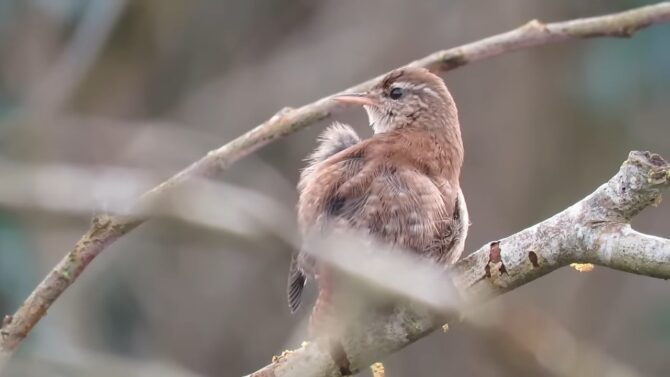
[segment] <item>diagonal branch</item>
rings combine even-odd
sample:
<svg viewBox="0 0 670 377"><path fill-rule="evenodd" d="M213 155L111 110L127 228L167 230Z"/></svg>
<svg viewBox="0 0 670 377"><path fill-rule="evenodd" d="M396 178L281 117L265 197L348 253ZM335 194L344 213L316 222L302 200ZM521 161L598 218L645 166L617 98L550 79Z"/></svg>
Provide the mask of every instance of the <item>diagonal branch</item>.
<svg viewBox="0 0 670 377"><path fill-rule="evenodd" d="M514 30L458 47L434 53L409 64L428 68L437 73L443 73L464 65L496 56L508 52L539 45L544 45L569 40L604 36L613 37L628 37L638 30L653 24L670 21L670 1L638 8L617 14L546 24L534 20ZM74 282L92 260L108 246L147 220L143 215L102 215L94 218L91 227L30 295L13 316L7 316L0 331L0 364L10 356L59 296ZM329 100L330 96L295 109L284 109L262 124L218 149L214 150L179 173L143 195L136 204L137 213L149 213L145 209L154 205L175 187L196 176L209 176L221 171L241 158L254 152L273 141L327 118L342 109ZM378 77L346 90L365 90L377 81Z"/></svg>
<svg viewBox="0 0 670 377"><path fill-rule="evenodd" d="M658 155L632 151L616 175L587 197L552 217L504 239L487 244L454 265L452 279L461 294L470 304L476 304L509 291L549 273L572 262L590 262L618 270L666 279L670 278L670 240L643 234L630 229L629 220L647 206L660 200L661 190L670 186L670 165ZM357 324L344 331L340 341L348 361L349 371L355 372L408 345L439 327L441 318L418 305L399 304L393 313L383 313L363 324ZM251 377L314 376L341 376L340 370L330 356L330 352L313 341L294 351L289 351L274 359L271 364L252 374Z"/></svg>

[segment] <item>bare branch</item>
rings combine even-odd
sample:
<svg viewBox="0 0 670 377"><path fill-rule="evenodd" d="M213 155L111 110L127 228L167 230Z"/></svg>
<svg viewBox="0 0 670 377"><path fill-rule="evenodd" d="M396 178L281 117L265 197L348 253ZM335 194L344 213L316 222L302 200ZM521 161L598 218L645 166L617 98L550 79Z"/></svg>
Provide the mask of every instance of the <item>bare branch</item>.
<svg viewBox="0 0 670 377"><path fill-rule="evenodd" d="M670 278L670 240L643 235L630 229L629 220L644 208L660 201L661 190L669 186L669 165L659 155L632 151L629 157L615 176L586 198L563 211L544 221L502 240L484 246L457 264L457 285L468 290L470 296L485 297L498 295L535 279L540 276L573 262L587 262L625 271L662 278Z"/></svg>
<svg viewBox="0 0 670 377"><path fill-rule="evenodd" d="M534 21L514 30L476 42L432 54L410 64L426 67L437 73L443 73L460 66L531 46L542 45L568 40L603 36L622 37L629 36L636 31L652 24L670 21L670 3L664 2L612 15L546 24ZM72 284L91 261L109 245L147 220L144 216L114 216L102 215L94 218L92 225L74 247L46 277L31 294L13 316L9 317L0 330L0 362L10 356L59 296ZM179 173L143 195L135 205L139 208L149 208L164 195L177 186L195 177L212 175L226 168L239 159L252 153L273 141L329 117L341 109L326 97L296 109L284 109L267 121L227 144L211 152ZM379 77L346 90L363 90L375 83ZM515 281L517 285L529 280ZM431 329L420 325L426 332ZM132 213L148 213L141 210ZM546 272L547 266L539 269ZM412 340L418 336L414 333Z"/></svg>
<svg viewBox="0 0 670 377"><path fill-rule="evenodd" d="M598 242L600 247L592 258L588 258L592 263L610 267L619 270L649 276L666 279L670 278L670 240L641 233L631 229L629 225L624 224L604 232Z"/></svg>
<svg viewBox="0 0 670 377"><path fill-rule="evenodd" d="M454 265L452 278L462 297L472 304L500 295L549 273L572 262L589 262L624 271L666 279L670 278L670 240L646 235L630 229L629 220L646 207L659 201L662 190L670 186L670 165L658 155L640 152L631 152L628 159L616 175L585 198L554 216L504 239L487 244ZM439 328L442 318L419 305L399 304L392 314L383 314L364 324L357 324L344 333L342 344L353 373ZM339 376L340 372L329 355L329 351L323 349L316 343L310 343L295 351L287 352L250 376Z"/></svg>

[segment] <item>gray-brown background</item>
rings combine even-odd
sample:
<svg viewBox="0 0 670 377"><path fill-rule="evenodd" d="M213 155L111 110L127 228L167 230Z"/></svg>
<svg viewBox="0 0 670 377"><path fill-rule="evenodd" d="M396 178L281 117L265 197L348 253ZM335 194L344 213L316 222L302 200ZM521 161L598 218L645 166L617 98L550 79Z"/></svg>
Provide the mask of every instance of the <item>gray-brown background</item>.
<svg viewBox="0 0 670 377"><path fill-rule="evenodd" d="M639 0L595 1L412 1L390 0L361 1L105 0L1 0L0 5L0 166L13 166L0 177L0 312L10 313L85 230L93 208L49 206L52 193L67 189L68 174L52 176L41 204L25 203L1 196L22 171L27 174L42 166L72 166L100 173L110 166L136 168L164 178L268 118L283 106L299 106L427 54L513 28L535 17L546 22L612 12L646 4ZM325 122L283 139L233 166L219 178L247 190L211 203L211 211L229 219L230 229L214 229L175 219L150 222L106 250L56 304L27 341L12 366L16 375L44 376L167 375L235 376L252 371L286 348L298 345L304 334L306 309L290 317L284 298L285 276L291 249L275 232L294 217L277 215L249 197L253 192L292 212L296 199L294 186L303 162ZM670 158L670 25L661 25L644 31L629 40L593 39L543 47L507 55L456 70L444 78L459 106L466 156L462 180L473 221L467 250L531 225L578 200L614 174L631 149L652 150ZM386 359L387 376L513 376L558 375L556 365L565 366L564 375L601 375L603 370L584 368L583 360L605 358L605 364L646 375L667 375L670 368L670 283L598 268L589 275L565 268L517 290L482 308L504 319L494 330L466 324L452 326L448 334L436 333ZM664 203L639 215L634 225L646 232L670 237L670 205ZM535 340L515 347L505 315L526 323ZM573 337L571 343L542 332L544 326L525 316L532 311ZM338 119L352 122L363 135L369 135L362 110L353 110ZM88 22L82 49L73 49L73 36ZM75 195L95 197L95 191Z"/></svg>

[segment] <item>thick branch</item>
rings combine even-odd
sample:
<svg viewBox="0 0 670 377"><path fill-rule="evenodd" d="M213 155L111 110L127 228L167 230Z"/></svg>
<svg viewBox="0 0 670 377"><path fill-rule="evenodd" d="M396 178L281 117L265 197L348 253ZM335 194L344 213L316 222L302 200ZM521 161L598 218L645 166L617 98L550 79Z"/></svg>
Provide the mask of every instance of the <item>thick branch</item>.
<svg viewBox="0 0 670 377"><path fill-rule="evenodd" d="M497 296L536 279L572 262L589 262L619 270L666 279L670 278L670 240L642 234L631 229L628 221L648 205L660 202L661 190L670 186L670 165L657 155L640 152L631 152L628 159L615 176L584 199L548 219L504 239L487 244L454 265L452 278L461 295L470 303L476 304L486 299ZM415 305L400 304L392 314L383 314L344 333L342 343L349 362L350 371L355 372L431 332L439 326L441 318ZM308 343L298 350L287 352L262 369L252 374L251 377L270 376L340 376L328 352L315 343Z"/></svg>
<svg viewBox="0 0 670 377"><path fill-rule="evenodd" d="M546 24L533 21L517 29L462 46L432 54L410 64L426 67L437 73L443 73L460 66L531 46L543 45L568 40L603 36L626 37L638 30L652 24L670 21L670 3L665 2L612 15ZM0 330L0 362L13 352L59 296L72 284L91 261L109 245L148 219L142 216L104 216L95 217L91 227L75 246L35 289L13 316L8 316ZM241 158L280 138L328 117L341 109L326 97L296 109L285 109L252 130L218 149L210 152L204 157L141 197L136 206L141 209L151 206L173 188L196 176L208 176L220 171ZM363 90L374 84L379 77L346 90ZM141 210L136 213L148 213Z"/></svg>
<svg viewBox="0 0 670 377"><path fill-rule="evenodd" d="M629 220L649 205L660 201L661 191L670 184L670 165L657 155L646 152L631 152L628 158L616 175L590 195L563 211L540 223L502 240L490 243L456 264L456 284L468 293L470 297L483 298L501 294L573 262L589 262L620 270L662 278L670 278L670 240L641 234L630 229Z"/></svg>

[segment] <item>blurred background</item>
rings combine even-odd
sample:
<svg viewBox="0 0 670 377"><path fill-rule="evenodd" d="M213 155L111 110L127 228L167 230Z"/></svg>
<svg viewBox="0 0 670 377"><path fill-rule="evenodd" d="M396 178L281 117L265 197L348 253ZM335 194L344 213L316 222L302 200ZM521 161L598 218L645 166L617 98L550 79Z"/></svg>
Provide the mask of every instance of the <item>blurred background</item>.
<svg viewBox="0 0 670 377"><path fill-rule="evenodd" d="M510 29L533 19L553 21L615 12L650 3L642 0L562 1L519 0L495 1L358 1L108 0L0 0L0 313L12 313L49 270L78 240L95 212L121 210L146 189L260 123L285 106L300 106L437 50L452 47ZM307 309L289 316L285 295L285 283L294 232L295 185L304 160L327 121L280 140L236 164L215 180L201 183L173 201L165 216L146 224L107 249L53 307L24 344L10 366L11 376L235 376L255 371L285 349L298 346L305 336ZM648 28L628 40L598 39L570 42L513 53L455 70L444 77L459 106L466 156L462 180L473 223L465 252L532 225L582 198L614 174L632 149L649 150L670 157L670 24ZM447 334L437 332L385 360L387 376L663 376L670 370L670 283L596 267L590 274L564 268L481 307L481 323L453 325ZM670 204L642 212L633 223L641 231L670 238ZM337 119L353 123L363 136L370 134L363 111L353 109Z"/></svg>

